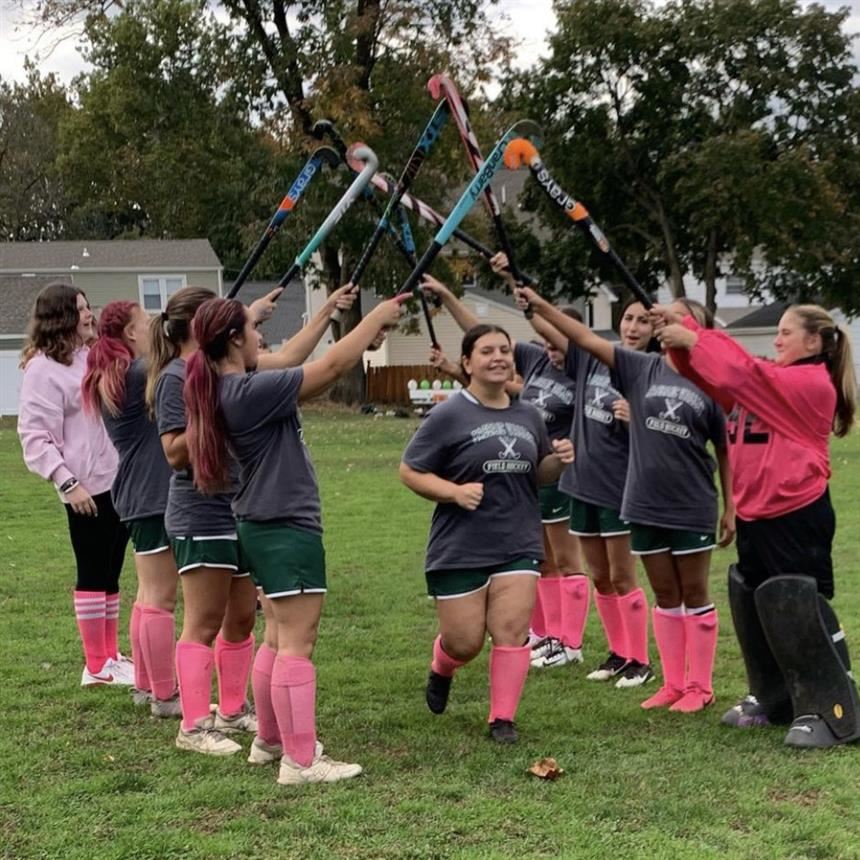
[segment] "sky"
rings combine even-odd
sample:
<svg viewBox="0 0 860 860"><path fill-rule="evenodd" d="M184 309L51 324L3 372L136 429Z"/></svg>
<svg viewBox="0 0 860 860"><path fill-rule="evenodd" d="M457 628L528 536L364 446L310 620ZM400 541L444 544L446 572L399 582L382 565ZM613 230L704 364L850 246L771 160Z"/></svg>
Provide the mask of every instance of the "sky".
<svg viewBox="0 0 860 860"><path fill-rule="evenodd" d="M503 23L503 31L519 40L520 46L517 52L521 66L527 67L544 52L546 32L554 27L555 21L551 0L500 0L495 14ZM22 27L15 0L0 0L0 78L7 80L24 80L24 56L35 58L48 47L48 41L43 38L40 43L37 34ZM54 72L65 82L69 82L73 76L85 68L83 61L77 51L76 40L72 37L59 42L50 54L40 57L37 64L43 72ZM860 33L860 0L818 0L824 7L833 10L847 5L852 11L847 23L848 33ZM855 51L860 66L860 38ZM32 0L23 0L26 4Z"/></svg>

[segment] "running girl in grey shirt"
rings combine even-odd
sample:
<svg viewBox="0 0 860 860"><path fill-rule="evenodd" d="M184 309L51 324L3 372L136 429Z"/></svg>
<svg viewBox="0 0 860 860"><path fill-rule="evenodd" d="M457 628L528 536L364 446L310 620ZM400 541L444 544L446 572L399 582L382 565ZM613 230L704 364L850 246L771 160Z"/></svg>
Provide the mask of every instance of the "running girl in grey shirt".
<svg viewBox="0 0 860 860"><path fill-rule="evenodd" d="M714 702L712 677L717 635L717 612L707 592L711 550L716 546L717 502L713 481L713 467L705 445L711 441L718 457L725 510L720 522L720 545L728 545L734 534L734 513L726 448L725 423L721 408L703 392L675 371L667 358L619 349L560 313L530 289L522 289L519 298L571 340L613 370L620 390L630 402L631 453L621 514L631 522L633 553L641 555L657 602L652 618L665 681L660 690L641 705L645 708L668 707L675 712L698 712ZM692 313L701 324L712 323L702 305L685 299L682 310L672 305L673 312Z"/></svg>
<svg viewBox="0 0 860 860"><path fill-rule="evenodd" d="M236 300L213 299L201 305L194 317L192 333L199 347L189 358L184 394L188 412L187 443L196 487L206 494L230 487L230 462L228 443L241 468L234 506L241 549L256 583L271 602L277 634L277 655L272 667L269 697L280 736L268 743L257 737L251 760L282 758L277 782L286 786L332 781L358 776L360 765L334 761L324 754L316 736L316 672L311 661L326 588L325 561L322 541L319 499L314 471L304 443L298 408L299 401L316 396L352 367L384 328L395 325L402 314L399 300L381 302L360 324L329 349L323 358L296 369L257 372L259 335L246 309Z"/></svg>
<svg viewBox="0 0 860 860"><path fill-rule="evenodd" d="M513 351L508 333L496 326L478 325L465 334L461 351L461 368L469 386L433 410L407 446L400 469L401 480L414 492L437 503L432 520L425 567L429 595L435 598L440 632L435 641L426 692L427 705L435 714L445 711L454 671L479 654L488 632L493 641L490 659L490 735L499 744L517 741L514 719L530 663L531 650L526 640L543 546L537 497L539 485L553 483L573 456L570 440L550 440L542 417L533 405L511 399L505 388L513 369Z"/></svg>

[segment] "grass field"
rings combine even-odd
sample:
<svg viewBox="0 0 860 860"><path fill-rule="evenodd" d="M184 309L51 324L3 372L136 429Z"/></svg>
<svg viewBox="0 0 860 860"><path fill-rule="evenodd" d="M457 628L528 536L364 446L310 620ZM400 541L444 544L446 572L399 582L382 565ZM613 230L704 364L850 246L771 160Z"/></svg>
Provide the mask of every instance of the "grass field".
<svg viewBox="0 0 860 860"><path fill-rule="evenodd" d="M715 684L718 706L696 717L642 711L637 704L646 695L585 681L587 667L603 658L604 645L593 610L586 635L586 667L566 667L529 677L518 719L521 743L499 749L486 739L486 653L457 676L448 713L435 718L423 704L423 686L434 627L433 605L425 598L421 561L432 506L407 492L397 481L396 465L415 422L325 410L306 414L306 435L320 476L331 586L317 650L320 737L334 755L365 765L365 776L347 783L286 790L276 786L274 769L254 769L240 756L218 760L175 750L176 722L157 722L133 707L123 689L80 689L82 659L71 612L72 562L63 513L50 486L24 471L13 424L0 423L0 715L0 855L4 858L402 858L847 858L860 857L860 748L803 754L782 747L782 731L734 732L718 726L720 712L746 691L725 599L725 572L733 551L714 556L713 581L722 619ZM850 639L860 643L860 435L834 444L833 493L840 521L836 550L837 608ZM555 783L542 783L525 774L530 762L543 755L555 756L567 773ZM122 624L126 625L135 583L130 563L124 575Z"/></svg>

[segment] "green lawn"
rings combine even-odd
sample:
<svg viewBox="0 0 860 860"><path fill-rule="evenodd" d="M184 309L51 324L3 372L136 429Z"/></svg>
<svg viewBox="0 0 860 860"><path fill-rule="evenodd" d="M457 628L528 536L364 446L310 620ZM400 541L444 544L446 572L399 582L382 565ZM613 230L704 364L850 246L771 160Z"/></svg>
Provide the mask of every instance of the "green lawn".
<svg viewBox="0 0 860 860"><path fill-rule="evenodd" d="M486 740L486 654L458 675L447 715L434 718L423 704L423 685L434 628L434 609L423 593L422 558L431 507L399 485L395 467L415 422L325 410L306 414L306 433L320 477L327 534L330 591L317 652L320 736L334 755L363 763L366 775L348 783L287 790L276 786L274 769L254 769L241 758L210 759L174 749L175 722L157 722L133 707L122 689L80 689L82 660L71 612L72 562L63 513L50 486L24 471L13 424L0 424L0 684L3 730L0 736L0 856L7 858L523 858L540 857L627 858L860 858L860 748L805 754L783 748L781 731L734 732L718 726L720 712L744 693L743 673L725 601L725 571L733 552L715 555L712 578L722 618L716 677L717 707L696 717L641 711L642 691L622 691L585 680L585 667L562 668L529 677L519 715L521 743L502 749ZM834 444L834 496L839 516L836 606L850 639L860 640L860 536L860 437ZM541 783L524 772L533 759L554 755L567 773L555 783ZM603 657L604 643L593 611L585 640L587 666ZM130 564L124 577L122 624L126 623L135 584Z"/></svg>

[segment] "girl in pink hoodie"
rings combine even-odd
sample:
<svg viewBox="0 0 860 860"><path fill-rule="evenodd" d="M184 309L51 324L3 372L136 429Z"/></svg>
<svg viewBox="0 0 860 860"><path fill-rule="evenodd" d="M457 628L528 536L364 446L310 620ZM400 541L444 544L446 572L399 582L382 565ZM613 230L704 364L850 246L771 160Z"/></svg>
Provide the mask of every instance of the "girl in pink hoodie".
<svg viewBox="0 0 860 860"><path fill-rule="evenodd" d="M71 543L78 566L74 605L85 657L81 685L132 685L133 679L131 664L118 650L119 578L128 537L112 505L110 490L117 468L118 459L100 418L83 413L81 383L86 369L87 343L93 338L94 316L84 293L68 284L56 283L46 286L37 297L22 358L24 370L17 427L28 469L53 483L66 509Z"/></svg>

